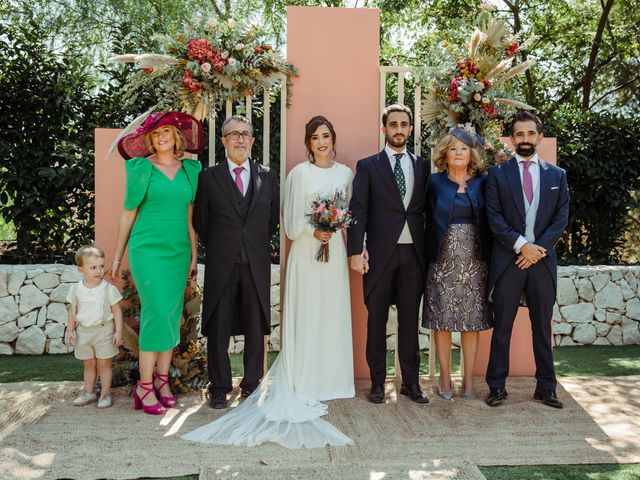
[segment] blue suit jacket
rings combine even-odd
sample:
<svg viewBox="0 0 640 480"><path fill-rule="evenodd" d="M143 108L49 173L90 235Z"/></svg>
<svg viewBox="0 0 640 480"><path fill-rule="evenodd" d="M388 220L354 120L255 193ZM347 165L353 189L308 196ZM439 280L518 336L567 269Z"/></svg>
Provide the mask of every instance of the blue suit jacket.
<svg viewBox="0 0 640 480"><path fill-rule="evenodd" d="M446 172L429 175L427 183L425 203L426 217L426 241L427 263L436 261L446 232L450 224L455 196L458 189L458 184L450 180ZM478 174L468 180L466 190L471 200L475 222L478 231L480 246L480 256L482 261L489 264L491 247L491 235L486 216L486 206L484 190L486 179L486 174Z"/></svg>
<svg viewBox="0 0 640 480"><path fill-rule="evenodd" d="M516 260L516 254L513 247L520 235L524 236L526 226L524 201L520 176L516 158L514 157L508 161L491 168L488 173L485 192L487 205L487 217L494 239L489 277L488 292L492 292L496 282L508 265ZM553 280L552 287L555 291L557 283L557 261L555 247L558 240L568 224L569 208L569 194L566 173L563 169L540 160L540 173L539 186L540 198L534 227L535 243L546 249L547 255L542 260L549 271Z"/></svg>
<svg viewBox="0 0 640 480"><path fill-rule="evenodd" d="M409 227L419 263L424 275L425 269L424 240L424 194L428 173L425 160L410 153L413 162L414 174L414 187L409 206L405 209L386 151L382 150L379 154L358 161L354 178L352 198L349 207L356 221L348 229L348 256L359 254L363 251L364 238L366 232L366 244L370 257L369 265L370 269L363 279L365 300L373 288L391 257L406 221Z"/></svg>

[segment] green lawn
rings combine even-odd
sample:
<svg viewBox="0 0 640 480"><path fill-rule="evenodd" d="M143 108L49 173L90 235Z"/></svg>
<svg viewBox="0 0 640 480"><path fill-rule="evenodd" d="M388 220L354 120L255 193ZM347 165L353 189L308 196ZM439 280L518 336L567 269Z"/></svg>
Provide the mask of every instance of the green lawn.
<svg viewBox="0 0 640 480"><path fill-rule="evenodd" d="M619 376L640 374L640 345L628 346L600 346L558 347L554 349L555 364L559 376ZM39 356L25 355L0 356L0 383L27 381L49 381L82 380L82 362L74 358L72 354L66 355L43 355ZM232 371L234 376L242 376L242 354L231 354ZM454 373L459 370L459 350L454 350L452 356ZM390 351L387 356L388 373L393 375L394 353ZM428 355L422 354L421 374L428 374ZM268 358L269 367L276 358L277 353L269 353Z"/></svg>
<svg viewBox="0 0 640 480"><path fill-rule="evenodd" d="M593 465L557 465L535 466L491 467L480 467L481 471L488 480L636 480L640 479L640 464L613 465L607 464L595 464Z"/></svg>

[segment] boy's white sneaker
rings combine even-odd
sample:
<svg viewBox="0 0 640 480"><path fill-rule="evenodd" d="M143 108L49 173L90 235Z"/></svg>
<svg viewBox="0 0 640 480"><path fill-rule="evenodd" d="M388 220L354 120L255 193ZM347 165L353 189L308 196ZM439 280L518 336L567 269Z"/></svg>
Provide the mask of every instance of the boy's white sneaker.
<svg viewBox="0 0 640 480"><path fill-rule="evenodd" d="M94 393L90 393L84 392L82 394L75 398L71 403L75 406L83 406L94 402L98 400L98 396Z"/></svg>
<svg viewBox="0 0 640 480"><path fill-rule="evenodd" d="M109 394L108 396L102 397L99 399L97 407L100 408L108 408L112 406L113 404L112 398Z"/></svg>

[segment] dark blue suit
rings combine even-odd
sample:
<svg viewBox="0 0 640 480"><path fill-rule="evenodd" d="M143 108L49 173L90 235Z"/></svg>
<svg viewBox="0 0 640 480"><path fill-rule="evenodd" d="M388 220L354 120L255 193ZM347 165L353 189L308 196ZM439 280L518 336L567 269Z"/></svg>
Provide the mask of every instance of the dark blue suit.
<svg viewBox="0 0 640 480"><path fill-rule="evenodd" d="M488 287L494 305L495 323L491 345L491 351L486 378L489 387L493 389L504 388L509 368L509 347L513 324L522 295L526 298L532 327L534 353L536 364L536 378L539 388L546 390L555 390L556 382L551 346L551 318L556 295L557 277L557 261L555 247L568 222L569 208L569 192L565 170L539 160L539 202L534 225L534 243L546 249L547 255L535 264L523 271L515 265L517 256L513 248L518 236L524 236L526 227L524 199L518 164L515 157L505 163L492 167L488 174L486 188L487 218L494 237Z"/></svg>
<svg viewBox="0 0 640 480"><path fill-rule="evenodd" d="M405 209L387 154L384 150L376 155L360 160L357 164L350 207L355 220L348 230L348 256L362 253L365 234L370 266L369 272L364 275L364 295L368 313L368 325L366 355L371 378L373 384L383 384L386 376L386 326L390 305L396 304L398 311L398 336L397 343L403 384L418 384L419 368L418 320L420 298L424 287L425 269L424 234L424 195L427 176L426 162L422 158L411 155L414 177L414 186L410 202ZM406 221L412 237L413 245L397 245Z"/></svg>

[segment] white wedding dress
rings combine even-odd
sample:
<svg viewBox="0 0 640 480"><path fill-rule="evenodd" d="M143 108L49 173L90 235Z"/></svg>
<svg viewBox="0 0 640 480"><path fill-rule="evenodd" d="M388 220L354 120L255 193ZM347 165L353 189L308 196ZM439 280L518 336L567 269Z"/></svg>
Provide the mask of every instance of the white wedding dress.
<svg viewBox="0 0 640 480"><path fill-rule="evenodd" d="M353 175L348 167L335 162L330 168L320 168L308 161L293 167L286 181L283 206L284 230L292 242L287 262L283 305L282 344L281 352L257 389L240 405L218 419L183 436L187 440L205 443L252 446L267 442L274 442L288 448L316 448L328 445L340 446L353 443L351 439L321 417L327 413L327 406L319 402L332 399L349 398L355 396L352 345L350 295L346 249L342 233L336 231L329 243L330 256L327 263L314 260L321 243L313 237L313 229L304 215L310 211L310 203L319 196L328 197L339 188L350 198Z"/></svg>

